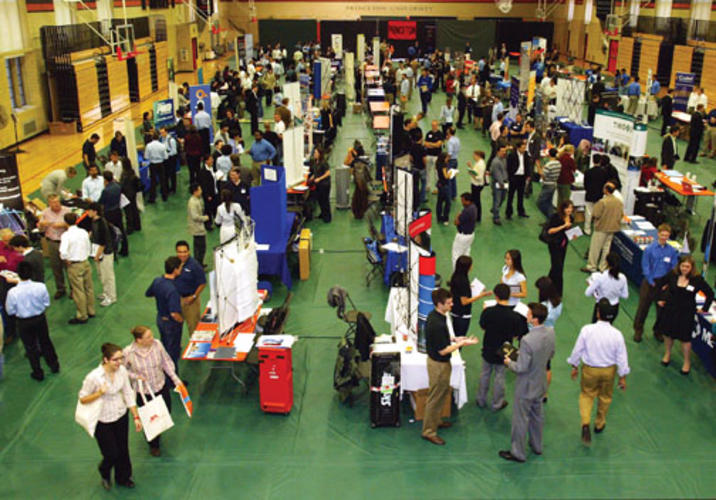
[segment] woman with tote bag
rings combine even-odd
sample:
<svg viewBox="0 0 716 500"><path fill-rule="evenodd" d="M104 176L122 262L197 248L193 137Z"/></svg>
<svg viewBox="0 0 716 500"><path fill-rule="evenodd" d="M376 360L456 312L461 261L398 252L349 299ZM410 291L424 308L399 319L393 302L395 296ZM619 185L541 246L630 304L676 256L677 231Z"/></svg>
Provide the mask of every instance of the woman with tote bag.
<svg viewBox="0 0 716 500"><path fill-rule="evenodd" d="M140 384L137 384L136 402L138 407L142 407L144 403L142 397L143 393L146 400L149 392L157 395L161 395L169 412L171 411L170 387L167 377L171 379L174 385L179 388L184 385L176 373L174 364L161 342L153 337L152 330L148 326L139 325L130 330L135 340L124 349L125 363L130 379L142 382L140 391ZM160 435L149 441L150 455L157 457L161 456L160 447Z"/></svg>
<svg viewBox="0 0 716 500"><path fill-rule="evenodd" d="M106 343L101 346L102 356L102 363L85 377L79 396L79 404L92 407L94 402L99 408L94 434L103 457L98 468L102 479L102 486L108 491L111 487L111 472L114 467L116 485L134 489L135 484L132 478L132 468L129 455L128 438L129 423L127 410L132 413L136 431L140 432L142 427L137 411L134 392L131 387L127 370L123 365L124 357L121 348L114 344Z"/></svg>

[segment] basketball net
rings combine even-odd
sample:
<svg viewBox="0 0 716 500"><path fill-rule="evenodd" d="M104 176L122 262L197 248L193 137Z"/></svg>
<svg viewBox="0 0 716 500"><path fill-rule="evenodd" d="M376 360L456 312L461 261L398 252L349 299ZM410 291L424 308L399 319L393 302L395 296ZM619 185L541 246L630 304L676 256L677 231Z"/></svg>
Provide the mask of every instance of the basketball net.
<svg viewBox="0 0 716 500"><path fill-rule="evenodd" d="M506 14L510 12L512 8L512 0L495 0L495 3L497 7L502 13Z"/></svg>

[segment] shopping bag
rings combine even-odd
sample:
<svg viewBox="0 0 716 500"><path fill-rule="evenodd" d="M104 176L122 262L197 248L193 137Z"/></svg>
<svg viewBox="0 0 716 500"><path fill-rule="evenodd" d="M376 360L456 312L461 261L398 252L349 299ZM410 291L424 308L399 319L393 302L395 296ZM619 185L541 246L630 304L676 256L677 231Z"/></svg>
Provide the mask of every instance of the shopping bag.
<svg viewBox="0 0 716 500"><path fill-rule="evenodd" d="M90 437L94 437L94 435L98 420L102 405L102 399L101 397L90 403L86 404L81 403L78 399L75 414L75 421L87 431Z"/></svg>
<svg viewBox="0 0 716 500"><path fill-rule="evenodd" d="M139 416L147 441L151 441L159 435L174 426L174 423L163 398L155 395L147 385L146 387L153 399L147 401L144 391L145 384L140 380L138 382L138 389L144 405L137 408Z"/></svg>

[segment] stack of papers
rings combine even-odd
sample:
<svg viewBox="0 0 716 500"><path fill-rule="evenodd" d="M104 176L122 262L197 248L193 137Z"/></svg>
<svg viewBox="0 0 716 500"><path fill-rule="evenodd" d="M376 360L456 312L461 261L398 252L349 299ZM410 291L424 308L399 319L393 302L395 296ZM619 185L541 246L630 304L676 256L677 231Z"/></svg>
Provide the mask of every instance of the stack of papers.
<svg viewBox="0 0 716 500"><path fill-rule="evenodd" d="M248 353L251 349L253 347L255 335L254 333L246 333L242 334L238 334L233 344L236 352L243 353Z"/></svg>
<svg viewBox="0 0 716 500"><path fill-rule="evenodd" d="M485 290L485 286L479 279L475 278L471 283L471 296L474 297L478 296L481 293Z"/></svg>
<svg viewBox="0 0 716 500"><path fill-rule="evenodd" d="M297 339L297 337L290 335L263 335L259 340L256 347L264 347L283 348L290 349L294 343Z"/></svg>

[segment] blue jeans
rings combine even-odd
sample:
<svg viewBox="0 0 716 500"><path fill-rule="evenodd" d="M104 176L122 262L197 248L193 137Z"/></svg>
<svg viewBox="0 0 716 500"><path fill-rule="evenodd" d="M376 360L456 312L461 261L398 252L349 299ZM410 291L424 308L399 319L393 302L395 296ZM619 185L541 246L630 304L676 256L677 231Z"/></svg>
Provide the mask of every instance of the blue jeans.
<svg viewBox="0 0 716 500"><path fill-rule="evenodd" d="M542 184L542 189L536 203L539 210L544 214L546 218L550 218L554 210L552 203L553 195L557 185L546 185Z"/></svg>
<svg viewBox="0 0 716 500"><path fill-rule="evenodd" d="M178 375L178 362L181 351L181 343L183 323L176 322L170 317L165 317L158 315L157 318L157 324L160 335L160 339L170 357L174 363L176 372Z"/></svg>
<svg viewBox="0 0 716 500"><path fill-rule="evenodd" d="M438 196L436 210L436 215L438 222L447 222L449 218L451 204L451 200L449 194L449 187L447 183L443 185L438 185Z"/></svg>
<svg viewBox="0 0 716 500"><path fill-rule="evenodd" d="M449 192L451 200L455 200L457 196L457 181L456 177L448 180L449 186ZM458 159L456 158L454 159L452 158L448 160L448 169L458 169Z"/></svg>
<svg viewBox="0 0 716 500"><path fill-rule="evenodd" d="M500 207L504 200L506 195L506 189L497 188L494 184L492 189L493 193L493 203L492 210L493 220L500 220Z"/></svg>

